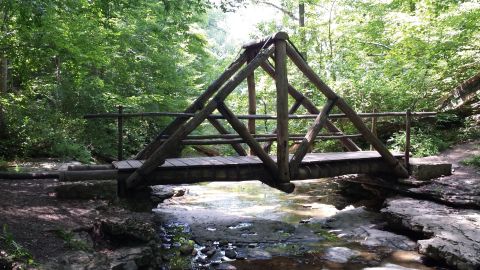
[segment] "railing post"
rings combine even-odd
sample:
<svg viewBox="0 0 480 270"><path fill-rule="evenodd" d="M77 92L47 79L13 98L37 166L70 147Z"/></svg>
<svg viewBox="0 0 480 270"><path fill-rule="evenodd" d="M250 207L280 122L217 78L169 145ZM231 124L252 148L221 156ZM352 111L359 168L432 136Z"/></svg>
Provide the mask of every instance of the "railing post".
<svg viewBox="0 0 480 270"><path fill-rule="evenodd" d="M374 136L377 136L377 131L376 127L377 123L377 118L376 116L372 116L371 121L371 131ZM372 151L374 150L373 145L370 144L370 150ZM374 109L373 108L372 113L376 113L376 109Z"/></svg>
<svg viewBox="0 0 480 270"><path fill-rule="evenodd" d="M118 142L117 147L117 159L120 160L118 161L123 160L123 114L123 106L119 104L118 108L117 127Z"/></svg>
<svg viewBox="0 0 480 270"><path fill-rule="evenodd" d="M287 68L286 63L287 59L286 50L286 39L275 39L275 72L276 90L277 96L276 100L277 110L277 161L279 182L290 182L289 161L289 152L288 142L289 138L288 127L288 89Z"/></svg>
<svg viewBox="0 0 480 270"><path fill-rule="evenodd" d="M410 173L409 157L410 153L410 149L411 143L410 144L411 130L411 109L407 109L406 114L405 125L406 123L406 133L405 152L405 167Z"/></svg>
<svg viewBox="0 0 480 270"><path fill-rule="evenodd" d="M253 71L249 76L247 76L248 98L248 114L251 115L255 115L256 113L256 98L255 79L255 75ZM248 119L248 127L250 134L255 134L256 132L256 124L255 119ZM247 56L248 58L247 62L249 63L255 56L255 52L251 50L252 51L249 51ZM249 154L254 156L254 151L250 148Z"/></svg>

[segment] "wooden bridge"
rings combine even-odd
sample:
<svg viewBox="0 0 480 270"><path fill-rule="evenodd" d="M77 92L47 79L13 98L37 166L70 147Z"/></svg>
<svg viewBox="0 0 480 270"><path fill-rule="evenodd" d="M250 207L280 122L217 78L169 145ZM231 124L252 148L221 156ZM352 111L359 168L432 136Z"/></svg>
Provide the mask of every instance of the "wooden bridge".
<svg viewBox="0 0 480 270"><path fill-rule="evenodd" d="M205 181L228 181L259 180L273 187L286 192L292 192L295 186L289 181L358 173L388 173L403 177L408 177L408 154L391 153L380 140L376 137L362 120L365 115L359 115L339 96L322 81L306 62L284 32L279 32L267 38L244 45L242 54L182 113L157 113L156 115L177 116L174 120L148 145L134 159L114 162L114 166L118 169L119 194L125 195L130 190L149 185L191 183ZM256 114L256 106L255 71L259 67L275 80L276 92L276 116ZM325 97L325 103L321 109L288 82L287 75L287 62L288 58ZM205 144L230 144L239 156L184 158L175 158L183 145L202 145ZM247 115L235 115L226 104L226 99L243 80L247 81L249 106ZM316 140L338 139L347 152L331 153L309 153ZM289 134L288 125L290 119L314 119L306 134ZM257 134L255 121L259 119L269 119L276 120L276 128L269 134ZM347 118L358 131L358 134L345 134L330 120L334 118ZM220 133L215 135L190 135L203 121L207 121ZM355 137L363 137L375 151L363 151L351 140ZM302 105L309 114L303 115L294 114ZM270 155L270 150L276 141L276 155ZM329 114L336 106L343 114ZM225 127L219 119L225 119L232 129ZM249 155L242 144L249 145ZM407 113L407 118L412 115L423 113ZM296 143L295 147L290 148L290 142ZM327 133L320 133L321 129L326 129ZM118 118L118 113L109 115ZM244 124L241 119L246 119L248 123ZM292 101L289 105L289 95Z"/></svg>

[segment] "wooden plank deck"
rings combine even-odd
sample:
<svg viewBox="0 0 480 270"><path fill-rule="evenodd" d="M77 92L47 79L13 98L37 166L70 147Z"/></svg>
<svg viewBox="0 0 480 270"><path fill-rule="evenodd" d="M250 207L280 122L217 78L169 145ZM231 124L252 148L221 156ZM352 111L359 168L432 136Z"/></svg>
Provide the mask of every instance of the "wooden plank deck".
<svg viewBox="0 0 480 270"><path fill-rule="evenodd" d="M207 167L212 169L216 169L227 166L236 166L259 165L263 164L257 156L241 156L237 157L229 156L224 157L220 156L216 157L177 158L167 159L165 163L159 167L160 169L203 168ZM375 151L360 151L356 152L346 152L324 153L311 153L306 155L301 164L303 165L333 163L341 161L347 162L373 160L380 159L380 155ZM123 160L125 161L112 162L115 168L122 172L133 171L140 167L143 163L143 161L133 160ZM402 158L404 154L398 153L393 153L394 157L398 158ZM276 160L276 156L272 156L273 160Z"/></svg>
<svg viewBox="0 0 480 270"><path fill-rule="evenodd" d="M217 156L215 157L177 158L168 159L144 180L146 185L185 184L202 182L259 180L265 182L272 182L271 175L258 157L254 156L234 156L227 157ZM363 151L359 152L313 153L306 155L299 167L299 172L293 180L313 179L317 178L338 176L348 174L375 174L382 173L393 174L391 168L376 151ZM125 160L113 163L114 167L118 170L117 177L121 183L143 164L143 160ZM393 153L393 156L398 159L404 158L402 153ZM276 160L276 156L272 156L272 160Z"/></svg>
<svg viewBox="0 0 480 270"><path fill-rule="evenodd" d="M159 168L170 168L174 167L178 169L183 168L200 168L207 167L214 168L226 166L234 166L257 165L262 164L262 162L258 157L254 156L224 157L219 156L217 157L206 157L184 158L173 158L167 159L163 165ZM361 151L357 152L348 152L326 153L311 153L306 155L301 164L311 164L330 163L340 161L353 161L379 159L380 155L375 151ZM113 162L113 166L120 171L133 171L139 168L143 164L142 160L124 160ZM393 156L397 158L402 158L404 154L398 153L393 153ZM272 156L273 160L276 160L276 156Z"/></svg>

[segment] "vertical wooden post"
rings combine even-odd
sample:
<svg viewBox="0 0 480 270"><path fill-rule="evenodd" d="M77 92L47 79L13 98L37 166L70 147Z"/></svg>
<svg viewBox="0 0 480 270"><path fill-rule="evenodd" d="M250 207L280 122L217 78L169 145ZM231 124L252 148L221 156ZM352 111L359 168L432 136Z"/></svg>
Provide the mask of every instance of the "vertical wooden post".
<svg viewBox="0 0 480 270"><path fill-rule="evenodd" d="M286 62L287 58L286 51L286 39L275 39L275 76L277 95L276 103L277 109L277 164L279 172L279 182L289 182L290 178L289 167L289 162L288 141L289 137L288 130L288 88L287 69Z"/></svg>
<svg viewBox="0 0 480 270"><path fill-rule="evenodd" d="M374 136L377 136L377 131L376 127L377 123L377 117L373 116L371 120L371 131ZM372 151L374 150L373 145L370 145L370 150ZM375 113L376 111L376 109L372 109L374 110L371 112Z"/></svg>
<svg viewBox="0 0 480 270"><path fill-rule="evenodd" d="M407 109L406 114L406 120L405 118L406 126L406 133L405 152L405 167L410 173L409 158L410 153L410 149L411 143L410 145L411 129L411 109Z"/></svg>
<svg viewBox="0 0 480 270"><path fill-rule="evenodd" d="M118 137L117 152L117 159L120 160L118 161L123 160L123 114L123 106L119 104L118 109L117 128Z"/></svg>
<svg viewBox="0 0 480 270"><path fill-rule="evenodd" d="M296 100L295 102L289 110L288 113L290 115L295 113L302 104L300 100ZM269 153L271 148L271 146L273 143L273 141L267 141L269 142L265 142L262 147L263 148L265 152ZM277 129L275 129L272 133L272 134L276 134L277 133Z"/></svg>
<svg viewBox="0 0 480 270"><path fill-rule="evenodd" d="M248 96L248 114L251 115L255 115L256 113L256 97L255 80L255 76L253 71L247 78ZM248 129L251 135L256 133L256 124L255 119L248 119ZM254 52L253 50L248 52L248 62L250 62L255 56L255 50ZM249 154L254 156L254 151L250 148Z"/></svg>

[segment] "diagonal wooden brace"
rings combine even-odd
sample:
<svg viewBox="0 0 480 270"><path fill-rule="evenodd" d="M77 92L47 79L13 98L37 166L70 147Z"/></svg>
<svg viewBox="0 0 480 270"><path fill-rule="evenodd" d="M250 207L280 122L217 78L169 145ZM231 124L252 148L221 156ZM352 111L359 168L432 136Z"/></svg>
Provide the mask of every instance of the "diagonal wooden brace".
<svg viewBox="0 0 480 270"><path fill-rule="evenodd" d="M409 175L405 167L395 158L381 141L374 135L372 133L362 120L350 106L341 98L339 98L336 105L349 118L352 123L363 136L379 153L383 158L391 167L398 176L403 177L408 177ZM298 68L327 98L332 99L338 98L337 94L324 83L303 59L293 46L287 43L287 54L292 61Z"/></svg>
<svg viewBox="0 0 480 270"><path fill-rule="evenodd" d="M321 111L316 118L313 124L309 129L307 133L299 146L293 156L290 162L290 169L291 179L295 179L295 178L298 173L299 167L308 150L313 144L317 135L318 135L320 131L326 123L328 116L330 112L333 108L337 100L338 99L329 99Z"/></svg>
<svg viewBox="0 0 480 270"><path fill-rule="evenodd" d="M199 110L202 109L205 104L220 88L230 77L236 73L247 60L247 55L244 51L213 83L209 85L207 89L183 112L188 113L194 113ZM136 155L135 159L146 159L162 144L161 139L166 135L170 135L174 133L181 125L188 121L188 118L178 117L164 128L156 138L155 140L150 143L140 152Z"/></svg>
<svg viewBox="0 0 480 270"><path fill-rule="evenodd" d="M217 106L217 110L221 113L234 129L248 145L253 151L260 159L263 163L271 175L273 180L278 180L278 167L274 160L264 151L260 145L254 138L250 133L247 128L228 108L222 101L218 101ZM295 186L291 183L278 183L278 181L274 181L272 182L266 182L266 184L279 189L288 193L292 192Z"/></svg>
<svg viewBox="0 0 480 270"><path fill-rule="evenodd" d="M309 113L314 114L319 114L320 110L306 97L291 85L289 83L288 88L289 94L296 100L301 102L301 103L306 109ZM347 138L343 138L339 140L345 148L350 151L361 151L361 148L356 145L351 139ZM275 73L274 67L270 63L266 62L260 65L269 76L274 77ZM331 132L337 133L341 132L331 121L327 121L326 124L327 129Z"/></svg>
<svg viewBox="0 0 480 270"><path fill-rule="evenodd" d="M274 49L271 45L258 53L256 57L251 62L228 81L218 92L213 99L209 101L207 105L185 124L178 127L174 133L162 144L155 151L143 164L143 165L128 177L125 184L127 189L134 188L143 185L142 181L159 166L164 163L166 158L180 145L182 140L207 118L217 107L217 101L222 101L252 72L273 53Z"/></svg>
<svg viewBox="0 0 480 270"><path fill-rule="evenodd" d="M216 119L208 118L208 120L217 131L221 134L230 134L220 122L218 119ZM241 156L247 156L247 153L240 143L232 143L231 145L234 150Z"/></svg>

